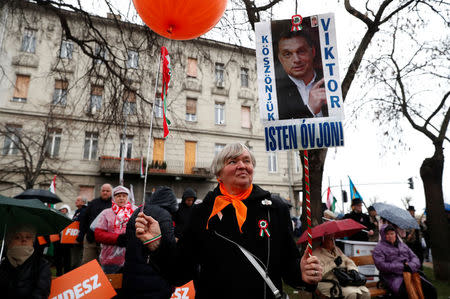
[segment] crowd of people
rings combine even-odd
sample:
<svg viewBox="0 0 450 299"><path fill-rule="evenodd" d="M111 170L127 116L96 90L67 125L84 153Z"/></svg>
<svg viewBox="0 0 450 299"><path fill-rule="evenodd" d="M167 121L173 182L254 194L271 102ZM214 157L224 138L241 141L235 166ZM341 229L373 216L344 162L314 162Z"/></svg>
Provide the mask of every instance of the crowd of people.
<svg viewBox="0 0 450 299"><path fill-rule="evenodd" d="M329 281L337 281L335 268L343 268L351 274L358 275L358 268L335 243L334 235L323 236L320 246L314 249L312 256L302 255L294 241L294 231L300 229L299 221L293 227L288 205L285 201L253 183L253 175L256 164L254 156L246 146L238 143L228 145L216 156L212 164L212 169L219 184L208 193L202 202L193 206L198 194L191 188L185 188L180 205L172 188L162 186L146 194L144 203L137 208L130 200L130 190L124 186L101 185L99 197L89 202L82 195L76 199L76 210L72 219L81 223L76 245L59 244L55 246L55 264L58 276L97 258L105 274L123 273L123 285L117 296L124 298L170 298L175 286L179 286L193 280L197 298L278 298L283 291L283 281L292 287L312 292L317 288L322 293L329 296L334 284ZM352 203L352 211L344 216L364 225L368 229L349 236L350 240L378 242L373 253L373 259L387 288L396 296L408 298L408 286L415 285L428 298L436 298L436 292L420 271L423 261L422 238L420 230L405 231L404 242L399 236L397 227L386 221L380 221L373 206L368 208L369 215L362 212L362 201L356 198ZM43 257L42 251L36 243L36 231L30 226L18 226L9 230L6 239L6 256L0 266L0 288L6 292L6 298L48 298L51 278L50 265ZM341 286L343 298L371 298L368 289L363 285ZM337 218L332 211L324 211L324 220L333 221ZM62 205L60 211L67 214L71 208ZM410 207L410 212L414 213L414 207Z"/></svg>

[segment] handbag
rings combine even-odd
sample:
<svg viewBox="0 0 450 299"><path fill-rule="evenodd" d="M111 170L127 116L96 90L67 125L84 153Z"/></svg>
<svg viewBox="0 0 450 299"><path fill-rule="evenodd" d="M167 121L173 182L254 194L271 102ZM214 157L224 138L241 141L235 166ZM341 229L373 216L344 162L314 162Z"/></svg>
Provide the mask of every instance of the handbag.
<svg viewBox="0 0 450 299"><path fill-rule="evenodd" d="M344 287L349 286L361 286L365 285L367 280L365 276L357 271L353 270L348 271L347 269L343 268L335 267L332 271L336 277L339 282L340 285Z"/></svg>

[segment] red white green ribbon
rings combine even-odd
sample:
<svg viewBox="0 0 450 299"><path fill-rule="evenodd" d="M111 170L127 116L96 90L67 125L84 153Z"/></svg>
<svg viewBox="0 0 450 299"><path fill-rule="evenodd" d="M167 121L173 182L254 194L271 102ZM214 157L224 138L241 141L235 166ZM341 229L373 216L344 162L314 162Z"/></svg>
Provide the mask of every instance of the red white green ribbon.
<svg viewBox="0 0 450 299"><path fill-rule="evenodd" d="M260 237L263 237L265 232L268 238L269 236L270 238L270 233L268 229L268 221L263 219L261 220L259 220L258 226L259 224L260 231L259 233Z"/></svg>
<svg viewBox="0 0 450 299"><path fill-rule="evenodd" d="M308 257L312 255L312 239L311 218L311 214L310 193L310 189L309 170L308 151L304 149L304 170L305 186L306 198L307 230L307 237L308 243L306 249L308 253Z"/></svg>

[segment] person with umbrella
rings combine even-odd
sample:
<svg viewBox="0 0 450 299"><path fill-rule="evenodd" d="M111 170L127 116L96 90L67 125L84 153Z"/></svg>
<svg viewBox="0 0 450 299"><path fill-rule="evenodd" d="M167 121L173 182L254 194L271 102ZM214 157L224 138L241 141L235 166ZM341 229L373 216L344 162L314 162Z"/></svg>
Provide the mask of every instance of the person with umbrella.
<svg viewBox="0 0 450 299"><path fill-rule="evenodd" d="M352 276L353 272L358 272L358 268L355 263L342 252L341 249L335 246L335 238L333 233L322 237L321 245L313 250L313 255L318 258L323 269L323 280L333 280L337 282L338 279L333 271L336 267L347 270ZM350 299L370 299L370 293L365 285L357 286L341 286L342 294L343 298ZM321 281L318 285L318 290L325 296L331 296L331 288L333 287L333 283Z"/></svg>
<svg viewBox="0 0 450 299"><path fill-rule="evenodd" d="M40 254L34 250L34 243L36 239L36 229L29 225L19 225L9 230L6 237L6 256L2 259L0 267L0 287L2 298L48 298L50 293L51 279L50 263Z"/></svg>
<svg viewBox="0 0 450 299"><path fill-rule="evenodd" d="M141 212L136 219L136 235L152 253L150 261L159 265L164 277L175 285L181 285L197 277L196 298L280 298L282 290L282 279L291 286L313 291L322 276L322 269L316 257L305 254L301 256L292 237L292 227L288 207L285 203L271 197L271 194L253 183L253 175L256 158L244 144L234 143L226 146L214 159L211 167L218 180L218 186L208 194L201 204L195 205L187 228L175 247L162 236L159 222Z"/></svg>

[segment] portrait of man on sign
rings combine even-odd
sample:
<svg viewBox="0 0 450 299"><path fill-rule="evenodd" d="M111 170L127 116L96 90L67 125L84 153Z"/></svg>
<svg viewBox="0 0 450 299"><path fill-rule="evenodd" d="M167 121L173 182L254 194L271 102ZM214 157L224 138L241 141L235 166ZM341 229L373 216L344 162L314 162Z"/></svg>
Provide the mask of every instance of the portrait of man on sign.
<svg viewBox="0 0 450 299"><path fill-rule="evenodd" d="M272 37L275 68L276 86L278 106L278 118L281 120L320 117L328 117L328 112L327 101L323 75L323 69L320 52L319 31L317 25L311 27L311 17L302 19L301 30L291 31L292 25L291 20L273 21L271 25Z"/></svg>

